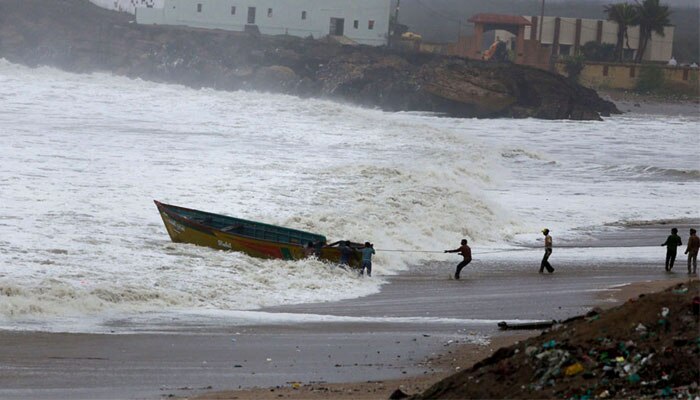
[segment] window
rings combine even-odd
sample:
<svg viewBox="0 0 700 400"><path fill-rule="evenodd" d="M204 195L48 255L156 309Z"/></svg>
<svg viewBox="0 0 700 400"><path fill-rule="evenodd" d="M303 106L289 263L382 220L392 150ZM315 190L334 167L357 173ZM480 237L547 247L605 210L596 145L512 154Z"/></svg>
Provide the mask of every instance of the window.
<svg viewBox="0 0 700 400"><path fill-rule="evenodd" d="M354 20L354 21L353 25L355 29L358 29L359 25L359 21L358 20Z"/></svg>
<svg viewBox="0 0 700 400"><path fill-rule="evenodd" d="M267 16L270 17L274 16L273 15L273 10L272 8L268 8L267 12Z"/></svg>
<svg viewBox="0 0 700 400"><path fill-rule="evenodd" d="M231 15L236 15L236 8L235 6L231 6Z"/></svg>
<svg viewBox="0 0 700 400"><path fill-rule="evenodd" d="M197 5L197 12L200 12L201 14L202 10L202 5L203 4L199 3Z"/></svg>
<svg viewBox="0 0 700 400"><path fill-rule="evenodd" d="M373 20L369 20L368 23L368 29L371 30L374 28L375 21Z"/></svg>
<svg viewBox="0 0 700 400"><path fill-rule="evenodd" d="M301 15L301 19L304 20L306 20L307 16L307 12L306 11L302 11Z"/></svg>

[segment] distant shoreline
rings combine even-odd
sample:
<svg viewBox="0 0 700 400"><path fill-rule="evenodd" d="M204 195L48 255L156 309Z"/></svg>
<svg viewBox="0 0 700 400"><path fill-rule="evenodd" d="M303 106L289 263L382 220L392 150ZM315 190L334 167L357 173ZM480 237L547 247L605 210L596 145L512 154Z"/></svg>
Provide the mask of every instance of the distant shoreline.
<svg viewBox="0 0 700 400"><path fill-rule="evenodd" d="M632 91L618 90L609 90L599 89L597 91L600 97L612 102L616 105L618 109L624 113L644 114L674 116L700 117L700 97L676 96L648 94L640 94Z"/></svg>

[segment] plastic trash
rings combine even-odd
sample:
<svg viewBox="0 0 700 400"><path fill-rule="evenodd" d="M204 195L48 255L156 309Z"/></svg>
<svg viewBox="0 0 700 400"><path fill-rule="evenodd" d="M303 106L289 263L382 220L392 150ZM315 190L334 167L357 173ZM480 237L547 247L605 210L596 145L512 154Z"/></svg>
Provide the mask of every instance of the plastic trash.
<svg viewBox="0 0 700 400"><path fill-rule="evenodd" d="M583 372L584 368L582 364L578 362L576 362L576 363L569 366L565 369L565 375L568 376L573 376Z"/></svg>
<svg viewBox="0 0 700 400"><path fill-rule="evenodd" d="M537 352L537 347L533 346L529 346L525 349L525 353L527 356L531 356Z"/></svg>

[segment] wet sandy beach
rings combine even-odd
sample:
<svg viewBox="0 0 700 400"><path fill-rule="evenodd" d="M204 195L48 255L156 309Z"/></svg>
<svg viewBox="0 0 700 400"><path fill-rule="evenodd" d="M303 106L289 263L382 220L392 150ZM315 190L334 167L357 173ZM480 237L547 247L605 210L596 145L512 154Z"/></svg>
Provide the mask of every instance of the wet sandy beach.
<svg viewBox="0 0 700 400"><path fill-rule="evenodd" d="M389 282L380 293L358 299L277 307L243 313L249 319L222 319L184 325L175 320L164 323L159 332L143 334L79 334L0 331L0 398L72 399L157 398L170 395L186 397L219 391L266 387L289 389L297 384L327 385L335 383L374 382L366 392L377 393L376 382L417 377L436 377L452 372L457 366L476 361L499 346L536 332L505 332L497 330L497 322L504 320L560 320L584 313L596 305L612 305L641 291L654 290L688 278L683 257L679 257L674 274L663 271L663 248L652 248L670 227L666 224L629 227L606 233L588 242L561 244L550 260L556 269L554 274L537 274L540 249L524 249L514 253L482 254L475 248L475 260L464 272L461 281L450 280L455 263L451 261L425 262L400 275L388 277ZM658 262L623 261L627 255L650 250L658 254ZM697 221L674 222L682 232ZM616 252L624 255L612 261L605 260ZM246 392L250 398L259 397L259 392ZM588 255L587 261L581 261L581 251Z"/></svg>
<svg viewBox="0 0 700 400"><path fill-rule="evenodd" d="M475 264L460 282L448 279L453 263L430 263L389 279L390 283L379 294L347 301L270 308L263 312L347 317L347 322L278 323L254 326L192 326L174 333L110 335L9 332L0 332L0 363L4 371L0 378L0 398L157 398L170 395L191 396L205 392L255 387L290 387L294 382L309 383L366 382L428 375L451 367L426 361L456 351L464 344L480 347L490 339L504 337L495 324L501 320L538 320L563 319L580 314L596 304L611 304L627 283L656 281L662 284L687 277L681 273L666 274L660 265L615 263L607 265L581 263L558 266L554 275L539 275L533 266L513 269L504 267L502 261L484 261Z"/></svg>

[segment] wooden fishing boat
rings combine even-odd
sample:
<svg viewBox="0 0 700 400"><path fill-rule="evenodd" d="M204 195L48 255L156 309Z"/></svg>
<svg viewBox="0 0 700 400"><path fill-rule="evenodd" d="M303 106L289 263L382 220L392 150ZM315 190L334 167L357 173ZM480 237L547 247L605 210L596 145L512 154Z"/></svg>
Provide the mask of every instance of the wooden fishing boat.
<svg viewBox="0 0 700 400"><path fill-rule="evenodd" d="M314 244L316 256L321 259L333 262L340 262L340 249L332 245L328 245L325 236L313 233L246 220L167 204L162 203L154 200L170 237L173 242L182 242L205 246L221 250L239 251L254 257L262 258L292 260L301 259L305 257L304 247L310 242ZM350 260L350 266L359 268L361 257L357 250ZM352 243L351 247L358 248L360 243Z"/></svg>

